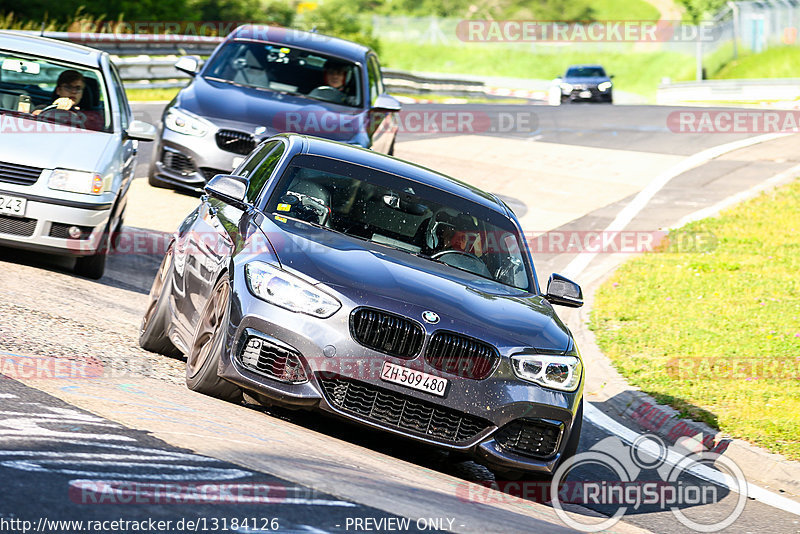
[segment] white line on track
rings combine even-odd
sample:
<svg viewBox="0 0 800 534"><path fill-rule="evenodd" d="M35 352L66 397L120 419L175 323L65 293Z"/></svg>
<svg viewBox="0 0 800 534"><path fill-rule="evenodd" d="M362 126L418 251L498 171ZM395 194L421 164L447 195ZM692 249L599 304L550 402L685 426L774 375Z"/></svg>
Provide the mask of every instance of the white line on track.
<svg viewBox="0 0 800 534"><path fill-rule="evenodd" d="M790 135L792 133L772 133L753 137L721 145L696 153L657 176L622 209L604 231L604 233L620 232L642 211L654 196L674 178L686 172L726 153ZM679 226L693 220L709 216L786 179L799 170L800 165L772 177L765 182L746 191L732 196L710 207L691 214L680 221ZM604 414L590 403L586 401L584 415L587 420L632 445L641 435ZM800 504L763 488L748 483L746 487L747 496L772 507L800 516ZM739 485L730 483L730 477L716 470L701 464L695 464L686 472L740 494ZM580 274L591 262L598 253L579 254L563 271L566 277L573 278ZM670 452L665 461L674 467L680 459L677 453Z"/></svg>
<svg viewBox="0 0 800 534"><path fill-rule="evenodd" d="M584 405L584 418L593 424L615 435L631 446L641 435L611 418L587 401ZM794 501L749 483L746 486L746 495L751 498L775 508L800 516L800 503ZM693 463L691 468L684 470L688 473L737 493L741 490L735 482L731 483L731 477L721 472L699 463ZM674 467L678 465L685 457L673 451L669 451L664 462Z"/></svg>
<svg viewBox="0 0 800 534"><path fill-rule="evenodd" d="M753 137L721 145L707 149L692 155L657 176L641 191L635 196L633 200L618 213L616 217L603 231L603 235L622 231L646 206L650 201L669 181L683 173L688 171L726 153L757 144L790 135L792 133L773 133ZM563 271L564 275L569 278L574 278L584 270L598 254L598 252L578 254Z"/></svg>

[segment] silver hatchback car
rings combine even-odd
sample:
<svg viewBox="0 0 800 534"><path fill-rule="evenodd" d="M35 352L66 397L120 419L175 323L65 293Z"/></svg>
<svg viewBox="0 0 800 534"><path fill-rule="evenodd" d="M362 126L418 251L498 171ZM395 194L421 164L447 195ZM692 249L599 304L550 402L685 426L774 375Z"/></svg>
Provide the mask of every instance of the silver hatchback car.
<svg viewBox="0 0 800 534"><path fill-rule="evenodd" d="M133 119L119 74L106 52L49 39L9 32L0 32L0 217L0 246L22 248L51 253L76 256L75 273L96 279L103 275L112 234L122 227L127 200L126 194L133 177L138 140L154 140L156 133L154 126Z"/></svg>

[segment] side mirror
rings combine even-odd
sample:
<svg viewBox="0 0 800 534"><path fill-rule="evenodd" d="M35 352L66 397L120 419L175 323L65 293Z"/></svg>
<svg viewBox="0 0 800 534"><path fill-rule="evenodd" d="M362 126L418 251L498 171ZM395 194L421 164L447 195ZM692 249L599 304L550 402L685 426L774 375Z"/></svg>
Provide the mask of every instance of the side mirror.
<svg viewBox="0 0 800 534"><path fill-rule="evenodd" d="M176 69L186 73L193 77L196 75L199 70L200 62L200 57L191 55L187 56L180 57L177 61L174 66Z"/></svg>
<svg viewBox="0 0 800 534"><path fill-rule="evenodd" d="M402 105L398 100L391 96L387 94L380 94L376 99L371 109L378 111L395 112L400 112Z"/></svg>
<svg viewBox="0 0 800 534"><path fill-rule="evenodd" d="M157 130L153 125L139 120L133 120L125 132L126 136L131 139L141 141L154 141L157 135Z"/></svg>
<svg viewBox="0 0 800 534"><path fill-rule="evenodd" d="M555 305L561 305L576 308L583 306L583 297L581 288L578 284L558 274L552 273L548 282L546 298L549 302Z"/></svg>
<svg viewBox="0 0 800 534"><path fill-rule="evenodd" d="M248 184L248 180L239 176L219 174L213 177L206 185L204 189L210 196L218 199L236 208L244 210L247 206L247 202L245 201Z"/></svg>

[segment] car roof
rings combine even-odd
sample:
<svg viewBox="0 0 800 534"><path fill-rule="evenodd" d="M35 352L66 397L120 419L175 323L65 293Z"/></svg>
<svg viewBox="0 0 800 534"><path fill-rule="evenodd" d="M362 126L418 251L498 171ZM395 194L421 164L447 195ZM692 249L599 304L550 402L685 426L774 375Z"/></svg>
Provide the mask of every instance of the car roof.
<svg viewBox="0 0 800 534"><path fill-rule="evenodd" d="M231 34L227 36L226 40L250 40L270 42L278 44L284 44L288 47L295 47L318 51L357 62L363 61L366 54L370 51L368 47L346 40L322 34L274 26L258 25L243 25L235 29Z"/></svg>
<svg viewBox="0 0 800 534"><path fill-rule="evenodd" d="M288 138L291 143L302 144L302 148L297 151L299 153L339 159L354 164L372 168L400 176L462 197L508 216L508 211L502 203L493 195L466 183L419 165L357 146L315 137L290 133L286 133L275 136Z"/></svg>
<svg viewBox="0 0 800 534"><path fill-rule="evenodd" d="M10 31L0 31L0 48L23 54L27 53L32 55L55 59L88 67L98 67L102 51L88 47L54 39Z"/></svg>

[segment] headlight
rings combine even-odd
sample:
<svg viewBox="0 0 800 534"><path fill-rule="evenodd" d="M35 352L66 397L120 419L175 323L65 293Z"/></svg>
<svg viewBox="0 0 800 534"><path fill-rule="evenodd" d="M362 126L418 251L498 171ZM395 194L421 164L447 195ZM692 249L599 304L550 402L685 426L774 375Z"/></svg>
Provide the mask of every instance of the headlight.
<svg viewBox="0 0 800 534"><path fill-rule="evenodd" d="M515 373L520 379L531 381L546 387L566 391L574 391L579 385L582 372L582 364L579 358L575 356L545 355L531 354L533 355L516 355L511 357L512 365Z"/></svg>
<svg viewBox="0 0 800 534"><path fill-rule="evenodd" d="M568 94L572 92L573 88L572 84L566 83L561 83L560 86L561 89L564 94Z"/></svg>
<svg viewBox="0 0 800 534"><path fill-rule="evenodd" d="M204 120L188 112L172 107L167 112L164 122L165 127L178 133L200 137L205 135L209 131L211 124Z"/></svg>
<svg viewBox="0 0 800 534"><path fill-rule="evenodd" d="M331 317L341 306L340 302L333 297L300 279L278 268L263 262L252 262L245 266L246 277L249 289L257 297L270 303L292 311L323 318Z"/></svg>
<svg viewBox="0 0 800 534"><path fill-rule="evenodd" d="M601 91L606 91L612 87L612 83L609 81L605 81L607 82L603 82L598 85L598 89Z"/></svg>
<svg viewBox="0 0 800 534"><path fill-rule="evenodd" d="M78 193L98 195L101 194L108 189L104 181L99 174L94 173L61 169L55 169L52 173L49 179L48 186L51 189Z"/></svg>

